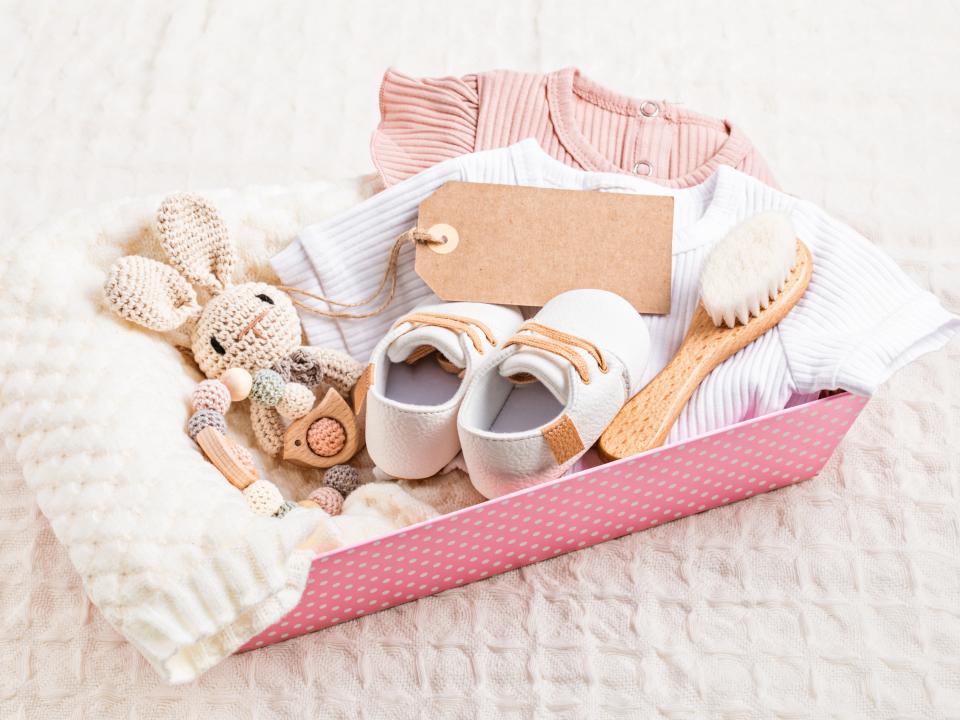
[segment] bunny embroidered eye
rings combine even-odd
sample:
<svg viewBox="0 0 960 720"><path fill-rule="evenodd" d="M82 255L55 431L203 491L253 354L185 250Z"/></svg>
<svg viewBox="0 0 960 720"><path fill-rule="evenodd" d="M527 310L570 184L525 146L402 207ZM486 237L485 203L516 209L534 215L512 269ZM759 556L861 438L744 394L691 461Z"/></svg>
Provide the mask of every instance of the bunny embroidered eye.
<svg viewBox="0 0 960 720"><path fill-rule="evenodd" d="M274 305L274 300L266 294L261 293L256 295L257 298L269 304Z"/></svg>
<svg viewBox="0 0 960 720"><path fill-rule="evenodd" d="M220 355L225 355L226 350L218 340L214 336L210 336L210 343L214 351Z"/></svg>

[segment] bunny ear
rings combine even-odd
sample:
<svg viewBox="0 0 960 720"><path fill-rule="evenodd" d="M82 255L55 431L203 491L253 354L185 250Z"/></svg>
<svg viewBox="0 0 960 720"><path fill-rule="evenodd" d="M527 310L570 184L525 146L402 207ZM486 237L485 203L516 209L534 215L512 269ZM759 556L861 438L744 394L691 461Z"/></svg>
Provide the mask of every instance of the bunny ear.
<svg viewBox="0 0 960 720"><path fill-rule="evenodd" d="M217 293L229 286L235 260L233 248L230 242L227 229L216 208L204 198L187 194L177 194L165 198L158 211L157 222L161 245L170 258L172 264L182 275L195 284Z"/></svg>
<svg viewBox="0 0 960 720"><path fill-rule="evenodd" d="M109 270L104 287L105 297L111 309L123 318L153 330L165 332L179 327L199 314L200 310L194 289L172 267L148 258L137 256L128 256L119 259Z"/></svg>

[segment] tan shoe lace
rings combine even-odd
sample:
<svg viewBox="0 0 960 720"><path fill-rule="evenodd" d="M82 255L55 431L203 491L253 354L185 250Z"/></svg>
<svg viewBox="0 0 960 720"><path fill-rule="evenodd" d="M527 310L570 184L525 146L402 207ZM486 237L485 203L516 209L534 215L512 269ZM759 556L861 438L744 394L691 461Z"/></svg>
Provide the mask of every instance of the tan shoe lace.
<svg viewBox="0 0 960 720"><path fill-rule="evenodd" d="M483 323L475 319L440 313L414 313L399 320L393 327L406 323L410 323L412 327L400 334L400 336L420 326L434 326L449 330L455 333L462 333L466 334L477 351L483 355L485 351L481 342L481 338L475 329L479 329L491 346L496 347L497 343L492 331Z"/></svg>
<svg viewBox="0 0 960 720"><path fill-rule="evenodd" d="M597 346L586 340L538 323L528 321L520 326L516 334L504 344L504 348L514 345L526 346L555 354L569 361L573 365L584 384L590 384L588 363L576 348L584 350L596 361L601 372L608 373L608 367L603 355ZM531 334L519 334L527 330Z"/></svg>

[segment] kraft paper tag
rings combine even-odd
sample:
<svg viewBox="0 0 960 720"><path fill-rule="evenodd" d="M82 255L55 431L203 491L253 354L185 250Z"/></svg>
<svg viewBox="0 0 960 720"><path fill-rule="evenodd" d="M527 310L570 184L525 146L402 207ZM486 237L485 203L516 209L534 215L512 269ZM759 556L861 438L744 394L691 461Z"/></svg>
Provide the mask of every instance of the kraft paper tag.
<svg viewBox="0 0 960 720"><path fill-rule="evenodd" d="M449 181L419 206L418 229L446 238L444 245L417 245L415 271L438 296L446 301L470 301L512 305L541 306L561 292L581 288L605 289L625 297L641 313L662 314L669 313L672 253L673 197L608 192L565 190Z"/></svg>

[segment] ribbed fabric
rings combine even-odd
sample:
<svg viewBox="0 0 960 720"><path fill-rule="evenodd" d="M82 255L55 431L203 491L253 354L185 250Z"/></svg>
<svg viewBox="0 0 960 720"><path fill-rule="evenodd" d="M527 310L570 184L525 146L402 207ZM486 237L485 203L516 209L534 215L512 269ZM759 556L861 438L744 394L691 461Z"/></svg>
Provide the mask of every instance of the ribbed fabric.
<svg viewBox="0 0 960 720"><path fill-rule="evenodd" d="M649 381L672 357L682 341L699 300L699 273L710 248L739 222L769 209L787 213L814 257L813 279L801 302L774 329L712 371L693 396L670 434L671 441L686 438L785 407L793 397L838 388L869 395L894 371L924 353L939 348L960 329L960 321L942 308L936 297L918 287L892 261L866 239L811 204L782 193L737 170L724 166L697 187L673 190L625 175L580 172L551 158L531 139L507 148L453 158L387 190L329 222L309 228L290 247L274 259L274 267L284 282L317 291L339 300L352 301L368 296L380 281L389 250L398 234L415 223L418 204L442 183L452 179L545 187L671 195L675 198L671 312L662 316L645 315L651 338L651 356L642 383ZM401 255L399 296L383 314L374 318L333 322L307 313L302 315L311 344L340 348L363 360L393 322L417 303L437 299L415 273L411 248Z"/></svg>
<svg viewBox="0 0 960 720"><path fill-rule="evenodd" d="M371 155L386 186L390 186L447 159L467 153L504 147L534 136L551 157L578 169L639 175L664 186L682 188L701 183L721 165L729 165L775 186L766 163L736 126L665 102L628 98L605 89L570 68L543 75L501 70L465 76L430 79L410 77L390 68L384 75L380 92L381 121L371 141Z"/></svg>

